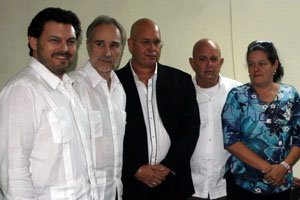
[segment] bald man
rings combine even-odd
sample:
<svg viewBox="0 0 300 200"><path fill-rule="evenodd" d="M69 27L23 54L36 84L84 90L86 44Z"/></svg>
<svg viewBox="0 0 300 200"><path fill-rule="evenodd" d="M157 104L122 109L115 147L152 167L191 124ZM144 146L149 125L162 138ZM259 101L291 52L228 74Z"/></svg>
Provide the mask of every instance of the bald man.
<svg viewBox="0 0 300 200"><path fill-rule="evenodd" d="M122 179L124 188L123 195L124 200L141 200L179 199L181 200L186 199L194 193L190 169L190 159L195 147L199 133L199 114L196 100L196 96L191 76L179 70L158 63L162 47L160 30L157 24L149 19L140 19L132 25L130 37L128 40L128 45L132 58L125 67L116 72L123 86L127 97L126 109L127 117L127 121L124 140L124 149Z"/></svg>
<svg viewBox="0 0 300 200"><path fill-rule="evenodd" d="M192 157L191 162L192 177L195 190L195 193L191 199L211 199L226 200L226 183L224 178L223 180L226 162L229 156L229 152L225 151L223 145L223 137L221 119L221 114L227 95L231 88L242 84L240 82L220 76L220 70L224 60L221 56L221 52L218 44L214 41L210 39L202 39L195 43L193 50L193 57L189 59L191 65L196 74L193 80L197 96L198 106L201 111L200 114L201 123L200 130L201 133L195 150Z"/></svg>

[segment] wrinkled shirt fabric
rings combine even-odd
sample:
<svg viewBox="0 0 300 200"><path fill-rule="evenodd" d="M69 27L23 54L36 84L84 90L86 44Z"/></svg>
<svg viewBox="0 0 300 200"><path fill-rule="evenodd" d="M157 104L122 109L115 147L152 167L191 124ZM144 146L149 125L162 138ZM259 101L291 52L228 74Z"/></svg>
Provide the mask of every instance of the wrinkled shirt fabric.
<svg viewBox="0 0 300 200"><path fill-rule="evenodd" d="M85 107L88 111L89 119L91 127L92 139L93 160L95 164L97 182L99 194L101 200L116 200L116 194L118 194L118 200L122 200L123 186L122 187L121 177L123 149L123 140L125 131L126 117L125 107L126 103L126 97L123 87L114 71L111 71L110 76L111 79L110 88L108 88L107 81L102 77L98 73L89 61L82 68L74 72L70 73L71 78L75 80L73 86L78 93Z"/></svg>
<svg viewBox="0 0 300 200"><path fill-rule="evenodd" d="M32 57L28 67L23 70L10 80L2 90L0 96L0 187L4 195L3 199L37 199L41 200L60 199L66 199L70 200L79 199L97 199L96 183L92 160L90 145L90 129L87 114L78 96L72 87L72 81L67 75L63 75L63 79L61 80L38 61Z"/></svg>

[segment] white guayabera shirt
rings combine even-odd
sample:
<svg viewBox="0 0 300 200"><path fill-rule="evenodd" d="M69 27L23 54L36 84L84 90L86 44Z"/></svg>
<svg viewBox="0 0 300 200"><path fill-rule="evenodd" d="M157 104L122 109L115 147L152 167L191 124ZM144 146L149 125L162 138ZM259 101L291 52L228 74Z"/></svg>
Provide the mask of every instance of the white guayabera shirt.
<svg viewBox="0 0 300 200"><path fill-rule="evenodd" d="M56 199L66 199L70 200L79 199L97 199L96 183L92 160L90 145L90 129L87 115L79 98L73 88L71 79L65 74L61 80L35 59L31 57L29 66L19 73L11 80L7 84L1 92L0 97L0 187L4 195L3 199L37 199L41 200Z"/></svg>
<svg viewBox="0 0 300 200"><path fill-rule="evenodd" d="M215 86L211 88L201 88L197 85L195 77L193 81L196 91L198 106L199 107L201 124L200 129L200 133L196 147L191 160L191 168L192 176L195 192L194 196L202 198L208 198L208 193L210 199L215 199L226 195L226 182L223 178L225 170L225 165L230 153L224 149L221 116L222 111L227 95L231 88L241 85L241 83L239 82L219 75L219 83Z"/></svg>
<svg viewBox="0 0 300 200"><path fill-rule="evenodd" d="M111 83L110 88L108 88L107 81L98 74L89 61L88 61L84 67L74 72L70 73L70 75L74 80L74 88L78 93L84 105L89 113L89 119L91 124L92 140L93 158L95 164L97 181L100 199L103 200L116 200L116 194L118 194L118 200L122 200L123 189L121 179L123 148L123 140L125 131L126 117L125 107L126 103L126 97L123 87L114 71L110 73Z"/></svg>

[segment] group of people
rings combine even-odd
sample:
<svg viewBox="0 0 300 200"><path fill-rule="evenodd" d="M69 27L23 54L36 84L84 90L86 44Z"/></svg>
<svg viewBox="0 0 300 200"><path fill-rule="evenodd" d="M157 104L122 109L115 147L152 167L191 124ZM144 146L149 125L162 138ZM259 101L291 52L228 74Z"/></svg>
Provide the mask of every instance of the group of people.
<svg viewBox="0 0 300 200"><path fill-rule="evenodd" d="M246 58L250 81L246 84L221 76L219 72L224 61L218 44L210 39L202 39L196 42L189 62L195 73L194 79L188 74L180 70L158 63L163 45L159 26L152 20L145 18L137 20L132 26L127 43L132 57L124 68L114 71L119 64L126 41L126 32L117 20L108 16L98 16L88 27L86 33L86 43L89 59L83 67L75 71L68 72L74 60L81 31L80 21L74 12L57 8L46 8L38 13L32 20L28 28L28 45L31 57L28 66L16 75L5 85L0 94L0 199L46 199L157 200L202 200L216 199L220 200L251 199L289 199L293 179L292 168L300 156L300 104L298 92L293 87L279 82L284 72L273 43L266 41L254 41L248 47Z"/></svg>

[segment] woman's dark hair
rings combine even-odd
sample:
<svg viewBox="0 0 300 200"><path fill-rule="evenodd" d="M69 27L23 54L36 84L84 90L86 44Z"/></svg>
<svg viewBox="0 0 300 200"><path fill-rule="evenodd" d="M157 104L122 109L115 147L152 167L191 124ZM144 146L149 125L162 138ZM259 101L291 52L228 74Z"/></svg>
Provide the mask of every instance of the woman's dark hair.
<svg viewBox="0 0 300 200"><path fill-rule="evenodd" d="M266 53L268 58L272 65L274 65L276 61L277 59L278 61L278 67L274 75L273 76L273 82L280 82L280 81L284 74L283 66L282 66L280 61L276 50L272 42L268 41L256 41L258 40L251 42L248 46L246 58L247 61L248 59L248 57L251 52L259 50L264 52Z"/></svg>
<svg viewBox="0 0 300 200"><path fill-rule="evenodd" d="M81 26L80 21L76 14L71 11L60 9L62 8L57 8L49 7L39 12L32 20L28 28L28 32L27 36L36 37L34 38L39 38L43 31L44 27L44 26L47 22L52 21L59 23L67 24L71 24L74 28L75 29L76 39L78 39L80 35L81 31ZM33 55L33 51L28 42L28 46L30 49L29 55L31 56Z"/></svg>

